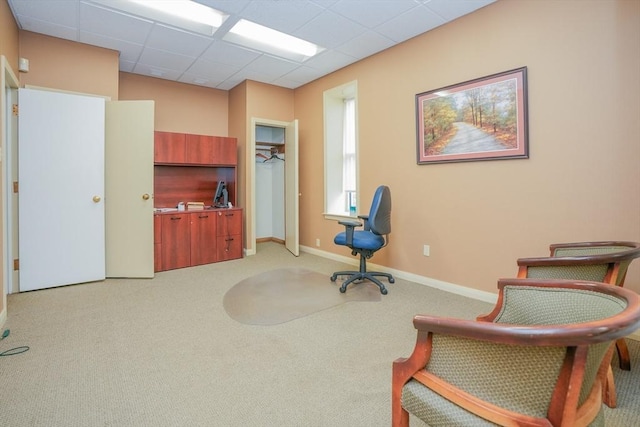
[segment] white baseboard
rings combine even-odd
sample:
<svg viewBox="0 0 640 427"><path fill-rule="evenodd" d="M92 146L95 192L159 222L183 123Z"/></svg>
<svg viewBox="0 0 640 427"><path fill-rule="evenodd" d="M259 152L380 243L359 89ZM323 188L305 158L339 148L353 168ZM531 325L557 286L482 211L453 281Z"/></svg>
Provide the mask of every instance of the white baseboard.
<svg viewBox="0 0 640 427"><path fill-rule="evenodd" d="M389 273L399 278L463 296L490 303L495 304L497 300L497 293L486 292L442 281L435 279L382 266L372 263L367 263L374 270ZM355 257L351 257L338 255L306 246L300 246L301 251L358 267L359 265L359 259Z"/></svg>
<svg viewBox="0 0 640 427"><path fill-rule="evenodd" d="M399 278L463 296L490 303L495 304L497 300L497 293L493 293L477 290L459 285L442 281L435 279L385 267L370 263L374 270L390 273ZM301 251L358 267L359 263L358 258L338 255L307 246L300 246ZM640 342L640 330L639 330L626 337Z"/></svg>

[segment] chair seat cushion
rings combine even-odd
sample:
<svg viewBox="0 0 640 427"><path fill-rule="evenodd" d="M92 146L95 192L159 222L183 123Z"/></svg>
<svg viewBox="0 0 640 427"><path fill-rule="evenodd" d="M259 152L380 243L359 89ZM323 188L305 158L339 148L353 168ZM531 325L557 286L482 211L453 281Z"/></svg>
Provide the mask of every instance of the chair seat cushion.
<svg viewBox="0 0 640 427"><path fill-rule="evenodd" d="M384 246L385 241L383 237L375 234L369 231L359 230L361 231L354 231L353 242L352 247L361 249L372 250L377 250ZM334 239L334 243L338 245L347 245L346 232L340 232Z"/></svg>

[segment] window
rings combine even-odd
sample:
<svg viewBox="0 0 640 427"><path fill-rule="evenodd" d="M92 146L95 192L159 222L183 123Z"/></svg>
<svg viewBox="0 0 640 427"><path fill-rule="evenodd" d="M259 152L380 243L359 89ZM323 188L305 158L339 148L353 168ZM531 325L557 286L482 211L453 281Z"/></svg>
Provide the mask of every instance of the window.
<svg viewBox="0 0 640 427"><path fill-rule="evenodd" d="M357 117L357 82L352 82L324 92L325 162L325 216L355 216L357 212L358 188L358 161L357 152L358 140Z"/></svg>

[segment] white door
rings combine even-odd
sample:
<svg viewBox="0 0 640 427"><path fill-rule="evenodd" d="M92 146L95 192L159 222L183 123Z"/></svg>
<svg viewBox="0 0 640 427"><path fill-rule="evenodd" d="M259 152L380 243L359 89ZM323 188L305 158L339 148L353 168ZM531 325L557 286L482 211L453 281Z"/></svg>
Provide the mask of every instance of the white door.
<svg viewBox="0 0 640 427"><path fill-rule="evenodd" d="M154 101L110 101L106 103L105 160L106 258L106 277L138 277L149 278L154 277L153 181L154 132Z"/></svg>
<svg viewBox="0 0 640 427"><path fill-rule="evenodd" d="M285 127L285 200L285 246L294 256L299 256L299 193L298 170L298 120L293 121Z"/></svg>
<svg viewBox="0 0 640 427"><path fill-rule="evenodd" d="M29 89L19 89L18 147L19 269L20 290L25 291L105 279L104 149L105 100L101 98Z"/></svg>

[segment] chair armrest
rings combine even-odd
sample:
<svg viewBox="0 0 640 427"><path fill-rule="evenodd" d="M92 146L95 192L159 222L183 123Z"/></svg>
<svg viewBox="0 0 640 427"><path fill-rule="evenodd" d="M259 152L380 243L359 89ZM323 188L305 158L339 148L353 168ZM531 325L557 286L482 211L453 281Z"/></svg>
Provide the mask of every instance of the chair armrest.
<svg viewBox="0 0 640 427"><path fill-rule="evenodd" d="M355 228L363 225L359 222L354 220L345 220L343 221L339 221L338 223L344 226L345 226L346 240L346 244L347 246L351 246L353 242L353 237Z"/></svg>
<svg viewBox="0 0 640 427"><path fill-rule="evenodd" d="M370 231L369 219L369 215L365 214L360 214L362 215L358 215L358 218L364 221L364 231Z"/></svg>

